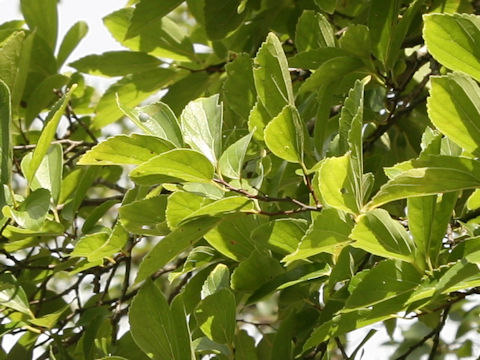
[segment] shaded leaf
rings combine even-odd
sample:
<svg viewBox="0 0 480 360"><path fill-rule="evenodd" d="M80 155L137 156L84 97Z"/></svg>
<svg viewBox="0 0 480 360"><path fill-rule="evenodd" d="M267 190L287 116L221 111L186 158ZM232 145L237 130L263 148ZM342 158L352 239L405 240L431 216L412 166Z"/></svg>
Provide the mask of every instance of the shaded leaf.
<svg viewBox="0 0 480 360"><path fill-rule="evenodd" d="M237 141L233 144L228 147L222 154L219 160L218 166L220 171L223 175L228 177L232 179L237 179L241 178L241 174L244 163L245 156L252 137L254 133L250 133Z"/></svg>

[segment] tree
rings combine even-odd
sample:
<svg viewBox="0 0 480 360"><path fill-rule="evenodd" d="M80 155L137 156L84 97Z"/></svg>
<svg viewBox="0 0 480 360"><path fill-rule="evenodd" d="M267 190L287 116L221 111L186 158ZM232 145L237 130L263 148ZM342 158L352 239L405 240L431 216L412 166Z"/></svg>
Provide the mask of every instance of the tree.
<svg viewBox="0 0 480 360"><path fill-rule="evenodd" d="M464 357L474 356L472 336L478 328L480 281L480 86L480 5L464 0L299 0L134 0L104 18L105 27L126 50L90 55L69 63L74 72L63 71L69 56L88 31L86 24L78 21L57 45L57 0L20 0L24 20L0 24L0 206L1 262L0 283L1 335L18 334L12 350L0 350L0 359L255 359L341 359L372 358L375 354L364 353L364 344L373 336L382 336L394 346L393 359ZM84 74L118 78L102 95L85 79ZM370 330L359 344L349 342L349 332L382 322L386 335ZM440 335L448 319L457 327L453 343ZM399 338L397 319L411 320ZM111 123L119 125L120 131L111 131Z"/></svg>

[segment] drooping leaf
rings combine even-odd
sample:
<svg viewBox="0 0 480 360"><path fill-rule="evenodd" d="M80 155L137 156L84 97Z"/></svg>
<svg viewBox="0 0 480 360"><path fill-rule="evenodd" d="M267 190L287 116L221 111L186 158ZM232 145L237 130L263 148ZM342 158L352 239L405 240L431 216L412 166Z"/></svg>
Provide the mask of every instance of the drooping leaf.
<svg viewBox="0 0 480 360"><path fill-rule="evenodd" d="M316 217L294 252L284 257L281 261L288 263L301 259L305 259L311 256L324 252L335 253L340 248L349 242L349 236L353 226L352 222L347 217L342 217L338 211L334 209L325 209Z"/></svg>
<svg viewBox="0 0 480 360"><path fill-rule="evenodd" d="M452 73L445 76L440 76L432 77L431 82L432 86L430 96L427 103L429 117L436 128L466 150L478 156L480 153L480 122L479 118L480 114L480 88L477 83L467 76L460 73Z"/></svg>
<svg viewBox="0 0 480 360"><path fill-rule="evenodd" d="M33 153L29 168L29 173L26 179L30 184L50 146L50 144L54 137L60 120L64 113L65 109L72 94L76 87L74 84L70 89L53 107L49 113L45 121L45 125Z"/></svg>
<svg viewBox="0 0 480 360"><path fill-rule="evenodd" d="M31 312L27 296L24 290L20 285L18 281L12 274L8 273L2 273L0 276L0 307L7 307L25 314L30 317L34 317L32 312Z"/></svg>
<svg viewBox="0 0 480 360"><path fill-rule="evenodd" d="M361 308L366 308L383 301L388 300L413 291L420 284L422 275L413 265L403 262L398 262L394 260L386 260L381 262L375 267L367 271L367 273L355 287L345 305L345 312Z"/></svg>
<svg viewBox="0 0 480 360"><path fill-rule="evenodd" d="M371 209L392 201L405 198L432 195L440 193L451 192L480 187L480 163L472 159L462 157L429 155L422 158L399 164L398 170L394 167L396 176L380 188L379 192L377 193L366 207Z"/></svg>
<svg viewBox="0 0 480 360"><path fill-rule="evenodd" d="M175 115L167 105L161 102L133 109L131 109L120 103L117 98L118 105L122 112L126 115L141 129L146 133L169 141L178 147L183 146L183 140L178 121Z"/></svg>
<svg viewBox="0 0 480 360"><path fill-rule="evenodd" d="M105 25L116 40L123 45L134 51L142 51L161 58L168 58L178 61L188 61L195 58L192 41L178 24L167 16L151 21L144 22L142 27L138 29L139 34L132 37L126 37L128 33L134 13L134 9L128 7L116 11L106 16L103 20ZM148 1L150 5L154 1ZM158 7L157 3L153 4Z"/></svg>
<svg viewBox="0 0 480 360"><path fill-rule="evenodd" d="M199 303L195 311L195 316L200 328L205 335L212 340L218 343L225 344L232 343L236 326L236 306L235 297L232 291L227 288L223 288L208 296Z"/></svg>
<svg viewBox="0 0 480 360"><path fill-rule="evenodd" d="M120 80L109 87L105 93L103 94L96 107L96 116L93 120L93 127L99 129L111 123L116 121L122 117L123 111L117 107L117 96L119 102L126 108L131 108L136 106L155 92L160 90L174 80L176 75L174 70L162 68L158 68L125 76Z"/></svg>
<svg viewBox="0 0 480 360"><path fill-rule="evenodd" d="M217 226L208 232L205 236L205 238L211 246L224 255L234 260L239 261L245 259L256 249L261 249L265 247L264 243L254 238L250 233L259 224L257 219L251 215L246 216L235 216L227 217L220 222Z"/></svg>
<svg viewBox="0 0 480 360"><path fill-rule="evenodd" d="M232 274L231 281L231 285L234 290L245 292L252 292L260 287L265 283L283 272L283 268L277 260L265 253L255 250L250 255L246 260L242 261Z"/></svg>
<svg viewBox="0 0 480 360"><path fill-rule="evenodd" d="M303 164L304 148L304 139L305 131L303 123L297 110L294 106L287 105L267 126L265 129L265 142L269 149L277 156L287 161Z"/></svg>
<svg viewBox="0 0 480 360"><path fill-rule="evenodd" d="M392 219L386 210L380 209L375 209L360 216L350 236L351 239L355 241L352 246L360 248L373 254L387 258L392 258L413 263L415 263L415 247L408 233L400 223Z"/></svg>
<svg viewBox="0 0 480 360"><path fill-rule="evenodd" d="M136 4L131 21L124 39L129 39L138 35L142 34L143 30L160 20L182 3L182 0L165 0L159 3L158 1L152 0L141 0Z"/></svg>
<svg viewBox="0 0 480 360"><path fill-rule="evenodd" d="M190 360L192 356L191 351L190 338L185 335L175 323L180 322L186 323L186 317L178 311L174 312L169 306L164 296L152 281L147 281L142 287L132 302L129 313L130 330L133 338L138 346L147 354L152 354L155 359ZM186 352L188 357L184 357Z"/></svg>
<svg viewBox="0 0 480 360"><path fill-rule="evenodd" d="M201 98L189 103L180 116L180 120L182 132L185 142L194 149L202 153L215 165L221 154L222 146L222 132L223 108L219 101L218 94L207 98Z"/></svg>
<svg viewBox="0 0 480 360"><path fill-rule="evenodd" d="M167 202L167 198L165 195L161 195L150 198L138 200L121 206L119 209L119 213L120 221L126 230L137 234L152 235L160 235L164 232L157 229L165 220L165 214Z"/></svg>
<svg viewBox="0 0 480 360"><path fill-rule="evenodd" d="M468 74L478 81L480 81L480 55L478 51L480 40L480 21L476 15L460 14L429 14L423 16L424 24L423 35L429 50L433 57L443 65L453 70L463 72Z"/></svg>
<svg viewBox="0 0 480 360"><path fill-rule="evenodd" d="M144 258L140 265L136 279L137 283L144 280L153 274L180 253L198 241L211 229L219 223L219 219L210 217L201 218L195 219L180 226L162 239Z"/></svg>
<svg viewBox="0 0 480 360"><path fill-rule="evenodd" d="M214 169L211 163L207 158L197 151L185 149L174 149L158 155L143 163L130 173L130 176L135 182L143 184L160 184L166 182L204 182L209 183L213 178Z"/></svg>
<svg viewBox="0 0 480 360"><path fill-rule="evenodd" d="M110 51L99 55L88 55L77 60L68 65L82 72L93 75L118 76L122 76L128 74L137 73L158 68L163 62L157 58L142 52L124 51Z"/></svg>
<svg viewBox="0 0 480 360"><path fill-rule="evenodd" d="M233 144L228 147L222 154L219 160L218 166L220 171L223 175L228 177L232 179L237 179L241 178L241 174L244 163L245 156L252 137L254 133L250 133L237 141Z"/></svg>
<svg viewBox="0 0 480 360"><path fill-rule="evenodd" d="M146 135L133 134L129 136L123 135L118 135L110 138L98 144L84 154L80 159L77 164L82 165L138 165L143 163L162 153L172 150L174 147L171 143L157 137Z"/></svg>
<svg viewBox="0 0 480 360"><path fill-rule="evenodd" d="M239 13L237 10L240 4L240 0L225 0L220 3L215 0L205 0L204 10L205 30L210 39L217 40L224 38L228 33L240 25L244 17L245 13Z"/></svg>

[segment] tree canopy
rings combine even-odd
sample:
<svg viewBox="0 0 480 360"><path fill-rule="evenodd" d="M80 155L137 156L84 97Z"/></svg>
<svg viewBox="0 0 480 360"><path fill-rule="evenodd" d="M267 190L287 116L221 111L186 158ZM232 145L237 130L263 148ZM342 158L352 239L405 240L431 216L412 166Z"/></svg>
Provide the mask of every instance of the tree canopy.
<svg viewBox="0 0 480 360"><path fill-rule="evenodd" d="M132 0L102 19L106 28L125 50L93 54L74 60L69 56L86 35L89 27L80 20L65 34L58 35L57 0L19 0L23 19L0 23L0 333L4 341L0 359L107 360L217 360L375 359L363 349L372 336L382 336L392 348L391 360L479 356L478 341L480 277L480 21L478 0ZM114 79L102 94L85 75ZM360 342L352 343L347 334L361 328L370 329ZM447 320L456 333L452 341L441 336ZM408 326L399 327L400 319L409 319Z"/></svg>

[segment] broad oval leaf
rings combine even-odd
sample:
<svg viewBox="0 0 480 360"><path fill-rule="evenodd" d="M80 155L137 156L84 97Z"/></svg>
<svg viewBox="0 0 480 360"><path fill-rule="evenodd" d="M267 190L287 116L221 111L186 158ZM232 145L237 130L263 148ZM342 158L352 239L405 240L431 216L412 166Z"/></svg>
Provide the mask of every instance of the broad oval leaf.
<svg viewBox="0 0 480 360"><path fill-rule="evenodd" d="M29 302L26 293L20 285L18 281L12 274L8 273L2 273L0 276L0 307L6 307L18 311L27 315L33 318L34 316L30 309Z"/></svg>
<svg viewBox="0 0 480 360"><path fill-rule="evenodd" d="M175 149L156 156L140 165L130 173L130 176L135 182L143 184L157 184L165 182L201 182L199 183L209 182L213 179L214 169L210 161L204 156L197 151L186 149Z"/></svg>
<svg viewBox="0 0 480 360"><path fill-rule="evenodd" d="M480 162L469 158L449 156L440 156L428 155L420 159L414 160L399 164L401 168L397 171L391 172L397 175L382 186L378 192L366 206L367 209L371 209L392 201L411 197L415 197L475 188L480 187Z"/></svg>
<svg viewBox="0 0 480 360"><path fill-rule="evenodd" d="M254 209L254 204L252 200L246 197L238 196L232 196L221 199L206 205L195 211L191 213L185 218L181 221L180 225L184 222L189 221L192 219L201 217L206 216L224 216L231 213L246 212L250 211Z"/></svg>
<svg viewBox="0 0 480 360"><path fill-rule="evenodd" d="M352 246L362 249L373 254L387 258L392 258L413 263L415 262L415 247L409 234L401 224L391 218L388 212L382 209L376 209L360 216L350 236L354 242Z"/></svg>
<svg viewBox="0 0 480 360"><path fill-rule="evenodd" d="M175 147L170 142L153 136L134 134L129 136L123 135L119 135L110 138L95 146L84 154L80 159L77 164L82 165L139 165L151 159L155 156L173 149Z"/></svg>
<svg viewBox="0 0 480 360"><path fill-rule="evenodd" d="M436 76L431 78L432 87L427 104L429 117L436 128L466 150L478 156L480 155L480 88L477 83L467 76L459 73L454 73L444 76Z"/></svg>
<svg viewBox="0 0 480 360"><path fill-rule="evenodd" d="M135 342L145 353L152 354L154 359L186 360L192 358L191 349L191 341L189 337L177 323L186 323L186 318L184 312L174 310L174 305L170 308L164 296L152 281L147 281L142 287L134 298L130 307L129 316L130 331Z"/></svg>
<svg viewBox="0 0 480 360"><path fill-rule="evenodd" d="M303 163L304 149L304 138L305 132L304 125L297 110L294 106L288 105L267 125L264 132L265 142L269 149L277 156L287 161L297 163Z"/></svg>
<svg viewBox="0 0 480 360"><path fill-rule="evenodd" d="M344 246L349 242L349 235L353 227L352 221L345 216L341 216L340 212L334 209L325 209L316 217L294 252L284 257L281 262L291 263L296 260L303 259L325 252L330 253L336 253L338 249Z"/></svg>
<svg viewBox="0 0 480 360"><path fill-rule="evenodd" d="M468 74L480 82L480 55L478 52L480 45L480 18L474 15L460 14L429 14L423 16L424 24L423 35L429 51L438 62L453 70L460 71Z"/></svg>

